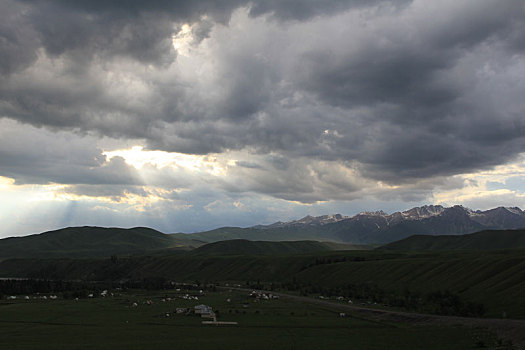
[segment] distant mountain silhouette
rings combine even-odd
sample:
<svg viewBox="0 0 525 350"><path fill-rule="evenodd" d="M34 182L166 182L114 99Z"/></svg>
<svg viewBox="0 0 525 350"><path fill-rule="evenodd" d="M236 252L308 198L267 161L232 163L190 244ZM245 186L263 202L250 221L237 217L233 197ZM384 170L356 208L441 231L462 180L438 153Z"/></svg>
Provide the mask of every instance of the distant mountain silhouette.
<svg viewBox="0 0 525 350"><path fill-rule="evenodd" d="M382 211L374 212L364 212L351 217L346 217L338 214L315 217L308 216L302 219L289 222L279 222L269 225L260 225L248 228L226 227L190 235L192 238L207 242L235 239L260 240L269 241L302 240L330 241L357 244L384 244L402 239L416 234L429 235L460 235L490 229L514 229L525 228L525 214L521 209L501 207L485 211L475 211L459 206L455 206L447 208L440 206L424 206L410 209L406 211L387 214ZM178 234L179 238L188 236Z"/></svg>

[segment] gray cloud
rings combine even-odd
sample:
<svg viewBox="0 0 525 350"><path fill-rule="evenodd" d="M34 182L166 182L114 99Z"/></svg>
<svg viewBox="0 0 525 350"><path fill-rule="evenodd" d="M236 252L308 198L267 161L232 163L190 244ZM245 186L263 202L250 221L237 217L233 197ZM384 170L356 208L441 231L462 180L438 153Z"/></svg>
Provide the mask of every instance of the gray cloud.
<svg viewBox="0 0 525 350"><path fill-rule="evenodd" d="M77 134L65 133L56 133L34 128L24 128L19 124L0 119L0 174L15 179L17 184L47 184L51 183L66 184L127 185L137 185L143 183L135 169L126 164L122 158L114 157L109 162L99 149L94 144L94 138Z"/></svg>
<svg viewBox="0 0 525 350"><path fill-rule="evenodd" d="M143 139L149 148L196 154L241 150L255 154L272 154L263 168L281 172L281 182L271 179L246 159L236 163L242 171L258 171L243 189L293 200L315 201L324 195L337 199L337 186L347 189L346 199L358 194L359 183L340 181L317 168L311 173L301 162L340 162L360 176L400 184L486 168L509 161L525 148L524 106L521 98L525 93L524 24L525 9L521 1L452 1L437 5L432 2L294 1L247 2L239 1L146 2L132 1L123 6L114 1L7 1L1 15L7 21L0 26L1 64L0 112L2 116L55 130L74 130L100 136ZM184 23L193 24L191 48L196 54L186 59L174 51L171 40ZM139 183L132 171L116 158L84 182L101 183L104 171L126 174L118 183ZM34 177L16 181L73 183L81 174L72 167L63 178L47 170L36 170ZM3 175L14 177L19 169L3 166ZM93 159L95 154L79 154L79 159ZM192 183L188 175L181 184Z"/></svg>
<svg viewBox="0 0 525 350"><path fill-rule="evenodd" d="M261 169L262 167L258 164L253 162L245 161L236 161L236 165L241 167L253 169Z"/></svg>
<svg viewBox="0 0 525 350"><path fill-rule="evenodd" d="M117 0L103 1L26 0L14 1L7 0L3 5L3 18L0 34L4 59L1 67L4 72L12 72L18 66L22 66L35 59L38 42L51 55L67 54L84 64L97 56L100 60L115 55L127 56L146 64L167 65L174 59L171 37L174 32L177 23L199 23L194 29L197 41L208 36L211 26L210 21L202 17L208 17L219 23L227 24L233 11L240 6L250 6L252 17L270 13L278 18L304 20L317 15L328 14L354 7L370 6L371 2L363 1L282 1L253 2L246 0L222 0L180 1L158 0L145 2L141 1L127 1L123 3ZM17 60L12 59L16 54Z"/></svg>
<svg viewBox="0 0 525 350"><path fill-rule="evenodd" d="M37 59L36 51L39 46L38 40L27 17L24 15L25 5L7 0L2 3L2 11L0 11L0 53L0 79L4 76L21 70L27 67Z"/></svg>
<svg viewBox="0 0 525 350"><path fill-rule="evenodd" d="M380 0L331 0L327 1L303 0L270 0L266 1L252 1L250 12L251 16L257 16L269 13L281 20L306 20L316 16L333 14L345 11L351 8L363 8L375 6L382 3L398 8L403 6L410 2L410 0L384 1Z"/></svg>

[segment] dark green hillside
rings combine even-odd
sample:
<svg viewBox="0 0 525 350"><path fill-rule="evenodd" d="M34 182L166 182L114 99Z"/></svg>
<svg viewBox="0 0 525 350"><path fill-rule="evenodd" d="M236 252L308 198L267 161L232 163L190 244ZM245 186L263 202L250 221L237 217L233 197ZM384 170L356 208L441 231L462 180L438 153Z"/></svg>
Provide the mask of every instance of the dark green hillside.
<svg viewBox="0 0 525 350"><path fill-rule="evenodd" d="M429 293L448 291L466 300L485 304L487 317L501 317L504 311L509 318L525 318L525 250L500 250L502 251L402 253L385 251L356 251L336 252L330 251L296 255L195 255L191 254L166 256L117 258L116 262L109 258L84 260L76 259L11 259L0 262L0 277L25 277L70 280L141 280L154 277L180 281L198 281L205 282L237 281L243 284L247 281L275 282L297 286L295 290L327 291L328 295L341 295L349 288L371 291L379 299L394 293L402 296L409 292L419 298L417 293Z"/></svg>
<svg viewBox="0 0 525 350"><path fill-rule="evenodd" d="M382 259L372 259L358 262L350 261L315 265L296 274L294 279L307 285L313 283L337 290L339 287L350 284L366 288L377 288L381 291L396 291L400 293L410 292L415 296L438 291L449 291L458 295L467 300L484 304L486 308L486 315L493 317L501 317L504 311L509 318L525 318L525 298L523 294L525 287L525 250L517 251L442 253L425 254L417 253Z"/></svg>
<svg viewBox="0 0 525 350"><path fill-rule="evenodd" d="M195 254L210 254L233 255L272 255L295 254L307 253L331 250L329 246L321 242L313 241L284 241L280 242L260 241L251 241L239 239L235 240L221 241L207 244L192 251Z"/></svg>
<svg viewBox="0 0 525 350"><path fill-rule="evenodd" d="M256 241L293 241L306 240L329 241L333 240L338 241L333 239L328 230L324 230L316 226L304 226L299 227L292 227L265 229L232 227L224 227L208 231L189 234L185 234L177 233L172 235L181 238L190 238L209 243L221 241L240 239Z"/></svg>
<svg viewBox="0 0 525 350"><path fill-rule="evenodd" d="M92 227L73 227L22 237L13 237L0 240L0 258L25 257L99 257L120 254L138 254L156 250L171 249L185 249L198 246L203 243L194 240L186 239L164 234L153 229L140 227L128 229Z"/></svg>
<svg viewBox="0 0 525 350"><path fill-rule="evenodd" d="M416 235L410 237L399 241L388 244L380 248L388 250L403 250L407 251L412 250L481 250L504 249L511 249L525 247L525 230L490 230L464 235L446 235L438 236Z"/></svg>

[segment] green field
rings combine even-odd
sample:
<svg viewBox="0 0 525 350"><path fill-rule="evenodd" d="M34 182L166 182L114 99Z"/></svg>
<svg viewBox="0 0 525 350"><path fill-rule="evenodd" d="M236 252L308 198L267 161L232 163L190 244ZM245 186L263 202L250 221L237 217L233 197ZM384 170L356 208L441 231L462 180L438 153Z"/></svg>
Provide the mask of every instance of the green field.
<svg viewBox="0 0 525 350"><path fill-rule="evenodd" d="M325 252L291 255L256 256L244 255L182 255L139 257L123 257L116 260L108 259L13 259L0 262L0 277L15 277L60 280L106 281L141 280L149 278L163 278L167 280L212 282L236 281L242 284L259 281L267 286L271 283L295 285L285 290L301 291L309 287L318 287L318 293L329 293L333 296L341 295L339 290L352 286L372 286L382 294L403 295L407 292L423 294L448 291L458 295L466 302L482 303L485 308L484 317L525 318L525 250L502 250L486 252L400 252L366 251ZM362 298L381 296L374 292ZM411 308L412 311L432 312ZM316 294L310 289L307 294Z"/></svg>
<svg viewBox="0 0 525 350"><path fill-rule="evenodd" d="M496 343L496 338L484 330L459 327L416 326L400 322L392 323L366 320L346 312L348 317L340 318L337 309L283 299L255 301L244 292L226 290L208 293L197 300L186 300L175 297L186 293L171 290L154 292L148 291L136 291L118 292L113 297L73 300L58 299L54 300L31 299L1 300L0 305L0 348L5 349L174 349L382 349L473 349ZM219 326L202 325L199 316L180 315L174 312L177 307L192 307L202 303L212 306L219 316L218 321L237 321L239 325ZM149 300L153 301L151 305L145 304ZM175 298L167 302L166 297Z"/></svg>

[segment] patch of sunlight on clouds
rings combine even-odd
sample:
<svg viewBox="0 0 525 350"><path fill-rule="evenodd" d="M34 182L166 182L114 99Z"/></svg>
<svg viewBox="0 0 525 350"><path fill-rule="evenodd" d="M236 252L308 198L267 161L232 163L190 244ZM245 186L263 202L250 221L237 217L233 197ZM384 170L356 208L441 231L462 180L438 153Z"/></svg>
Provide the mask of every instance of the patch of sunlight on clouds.
<svg viewBox="0 0 525 350"><path fill-rule="evenodd" d="M445 191L436 191L433 196L436 203L464 203L485 201L489 203L491 199L495 200L499 198L508 201L507 205L525 205L525 182L521 181L511 181L517 179L525 179L525 153L522 153L515 161L502 165L497 166L492 169L480 171L475 173L463 174L454 176L451 178L460 179L466 184L462 188Z"/></svg>
<svg viewBox="0 0 525 350"><path fill-rule="evenodd" d="M177 34L172 36L172 40L173 48L177 51L179 55L188 56L190 55L191 48L191 44L194 39L192 32L192 27L188 24L184 24L180 29Z"/></svg>
<svg viewBox="0 0 525 350"><path fill-rule="evenodd" d="M111 151L106 151L102 153L110 160L114 157L122 157L126 163L140 171L146 164L151 164L159 168L169 167L182 168L192 171L199 172L204 172L216 176L225 175L228 162L221 162L216 156L210 155L194 155L172 152L144 150L142 146L134 146L129 149L122 149Z"/></svg>
<svg viewBox="0 0 525 350"><path fill-rule="evenodd" d="M66 187L65 185L52 184L48 185L37 185L33 184L17 185L14 179L0 176L0 207L9 206L10 207L16 204L26 202L33 202L57 199L56 193Z"/></svg>
<svg viewBox="0 0 525 350"><path fill-rule="evenodd" d="M9 190L14 185L15 181L14 179L9 178L0 176L0 189L3 190Z"/></svg>
<svg viewBox="0 0 525 350"><path fill-rule="evenodd" d="M122 204L134 207L139 211L144 211L146 206L156 202L164 201L167 199L144 186L145 193L148 195L142 195L124 191L122 195L95 196L83 194L77 194L69 192L67 190L55 193L55 198L62 200L73 201L88 201L101 203Z"/></svg>
<svg viewBox="0 0 525 350"><path fill-rule="evenodd" d="M376 184L377 188L381 190L394 190L402 188L402 186L398 185L392 185L385 183L381 181L377 181Z"/></svg>
<svg viewBox="0 0 525 350"><path fill-rule="evenodd" d="M56 201L67 200L67 198L62 198L60 191L61 191L68 186L65 185L52 184L54 185L31 185L32 189L31 191L32 195L27 199L28 202L51 201Z"/></svg>

